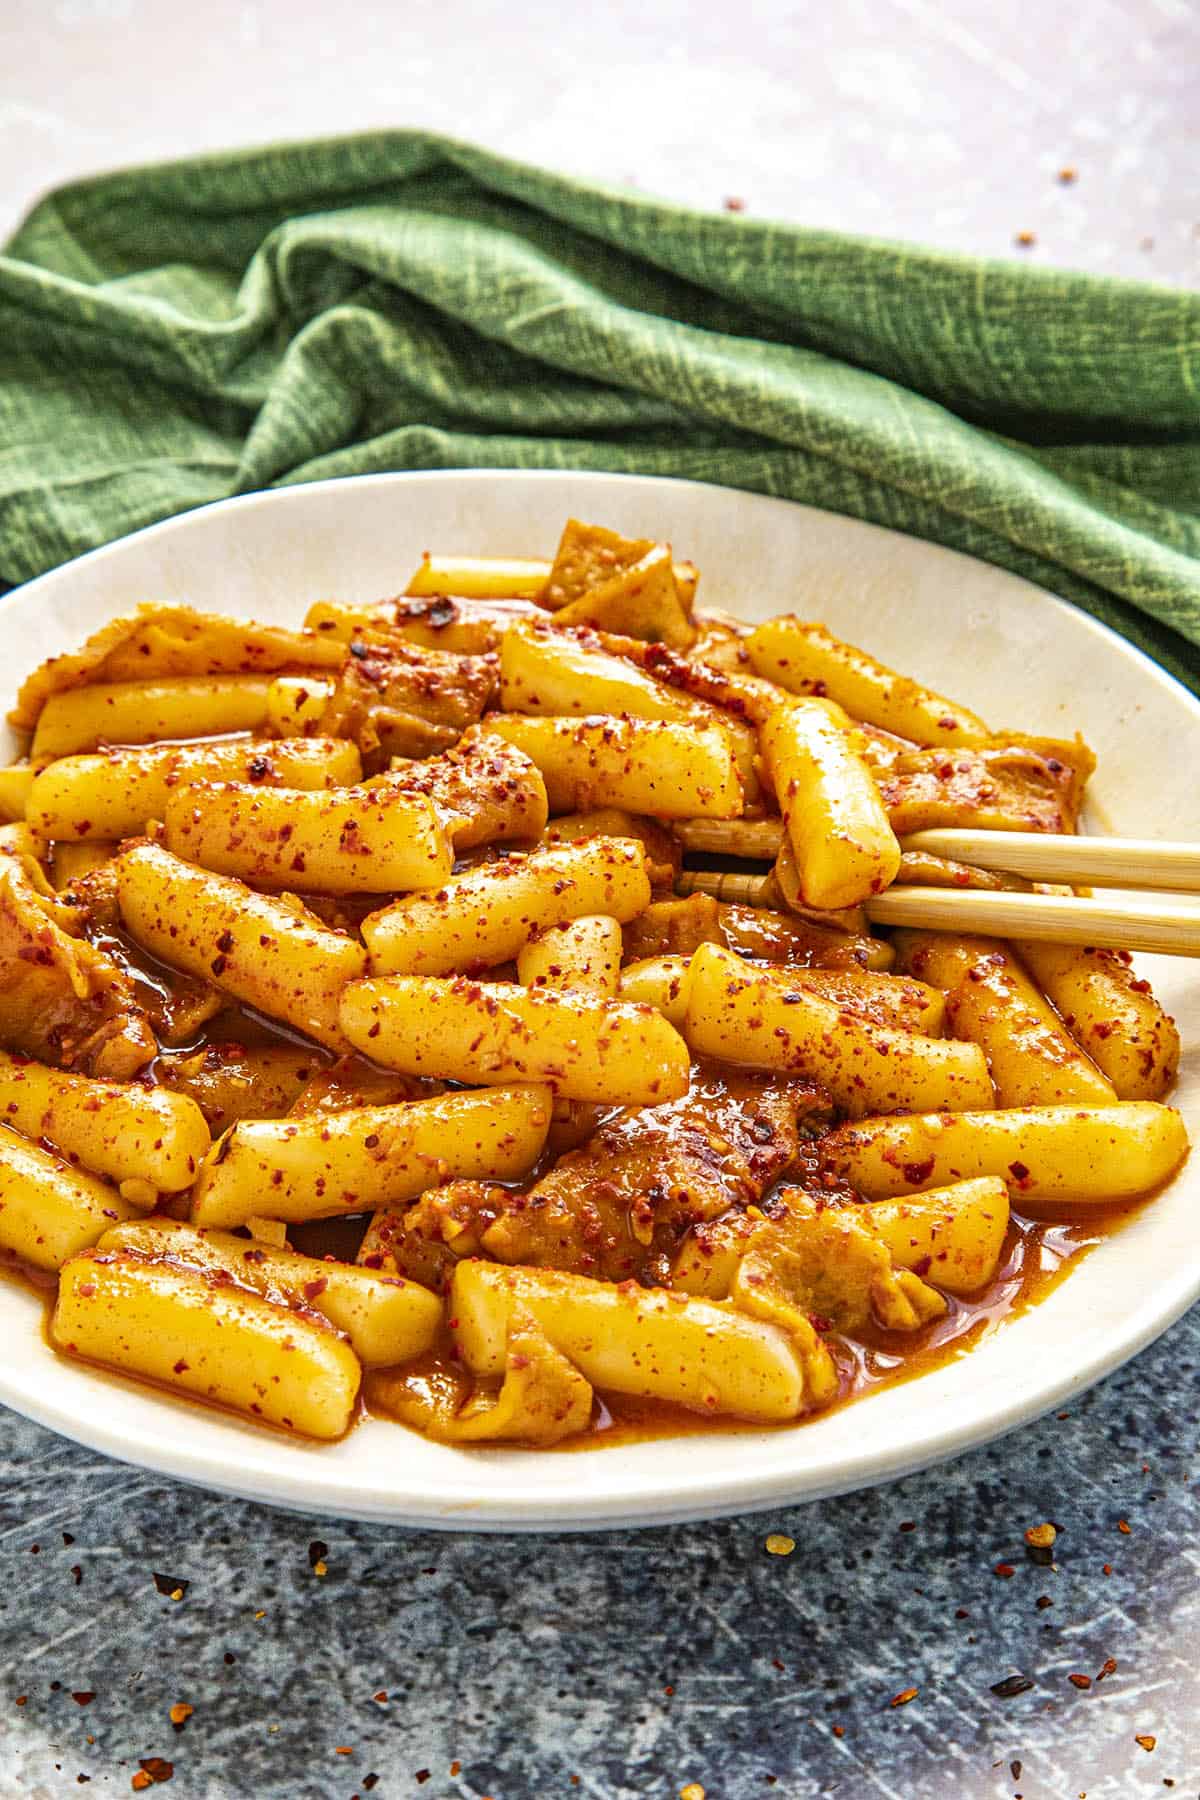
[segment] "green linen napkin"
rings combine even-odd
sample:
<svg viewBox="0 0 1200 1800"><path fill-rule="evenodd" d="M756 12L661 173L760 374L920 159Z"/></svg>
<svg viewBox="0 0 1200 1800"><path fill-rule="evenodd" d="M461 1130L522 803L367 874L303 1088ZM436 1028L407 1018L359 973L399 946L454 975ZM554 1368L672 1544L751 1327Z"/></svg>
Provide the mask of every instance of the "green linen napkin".
<svg viewBox="0 0 1200 1800"><path fill-rule="evenodd" d="M57 190L35 207L0 258L0 575L13 583L150 522L217 498L285 483L396 468L503 467L602 469L680 475L790 497L948 544L1026 575L1109 621L1200 692L1200 295L705 213L532 168L453 140L400 131L201 158L94 178Z"/></svg>

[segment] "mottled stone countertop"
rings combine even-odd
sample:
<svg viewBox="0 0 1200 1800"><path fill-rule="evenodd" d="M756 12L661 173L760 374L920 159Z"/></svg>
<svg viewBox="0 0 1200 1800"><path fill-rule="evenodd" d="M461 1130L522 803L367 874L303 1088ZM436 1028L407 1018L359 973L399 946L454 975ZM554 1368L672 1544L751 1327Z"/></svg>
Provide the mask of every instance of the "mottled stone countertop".
<svg viewBox="0 0 1200 1800"><path fill-rule="evenodd" d="M483 1800L670 1798L697 1782L710 1800L1013 1800L1200 1796L1200 1504L1194 1491L1200 1315L1194 1312L1149 1352L1060 1415L930 1473L853 1497L710 1525L539 1539L448 1537L291 1516L182 1487L82 1452L10 1414L1 1415L0 1794L46 1800L71 1793L128 1794L142 1759L166 1759L178 1800ZM46 186L105 166L247 141L402 123L445 129L527 157L716 206L734 196L756 213L1191 285L1200 271L1196 125L1197 13L1183 0L1028 9L1011 0L850 0L842 7L615 0L607 8L466 0L330 9L317 0L224 0L166 9L145 0L8 0L0 9L0 234ZM1027 1560L1023 1529L1046 1519L1060 1527L1053 1569ZM765 1551L772 1531L796 1539L788 1557Z"/></svg>

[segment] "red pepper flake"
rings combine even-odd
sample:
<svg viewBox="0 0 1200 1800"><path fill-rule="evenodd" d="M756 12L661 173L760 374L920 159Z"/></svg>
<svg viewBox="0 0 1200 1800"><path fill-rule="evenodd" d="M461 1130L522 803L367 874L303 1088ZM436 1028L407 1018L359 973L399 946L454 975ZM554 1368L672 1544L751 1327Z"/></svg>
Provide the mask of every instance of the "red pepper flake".
<svg viewBox="0 0 1200 1800"><path fill-rule="evenodd" d="M955 1610L954 1618L961 1620L967 1620L970 1616L968 1609L960 1607Z"/></svg>
<svg viewBox="0 0 1200 1800"><path fill-rule="evenodd" d="M1123 1535L1131 1535L1131 1527L1124 1518L1118 1520L1117 1528Z"/></svg>
<svg viewBox="0 0 1200 1800"><path fill-rule="evenodd" d="M663 1689L664 1696L671 1697L675 1694L675 1689L673 1685L666 1685Z"/></svg>
<svg viewBox="0 0 1200 1800"><path fill-rule="evenodd" d="M26 1705L28 1701L28 1695L24 1694L16 1696L15 1703L18 1707L22 1707Z"/></svg>
<svg viewBox="0 0 1200 1800"><path fill-rule="evenodd" d="M896 1708L907 1705L918 1696L919 1691L918 1687L910 1687L901 1691L892 1698L889 1703L890 1708Z"/></svg>
<svg viewBox="0 0 1200 1800"><path fill-rule="evenodd" d="M424 1785L431 1777L431 1771L427 1768L414 1772L414 1778L418 1785Z"/></svg>
<svg viewBox="0 0 1200 1800"><path fill-rule="evenodd" d="M1041 1595L1036 1600L1035 1605L1038 1610L1045 1610L1052 1607L1054 1603L1051 1597L1047 1595Z"/></svg>
<svg viewBox="0 0 1200 1800"><path fill-rule="evenodd" d="M1113 1571L1113 1565L1106 1563L1102 1567L1102 1572L1106 1577L1111 1575Z"/></svg>
<svg viewBox="0 0 1200 1800"><path fill-rule="evenodd" d="M142 1786L165 1783L173 1778L174 1766L171 1762L161 1757L151 1757L141 1760L139 1766L140 1772L146 1779L142 1782ZM133 1784L137 1786L137 1775L133 1779Z"/></svg>
<svg viewBox="0 0 1200 1800"><path fill-rule="evenodd" d="M96 1697L95 1691L89 1690L84 1690L80 1691L72 1691L71 1698L81 1707L86 1706L92 1703Z"/></svg>
<svg viewBox="0 0 1200 1800"><path fill-rule="evenodd" d="M179 1375L185 1372L189 1369L189 1364L183 1359L178 1359L173 1366L173 1373Z"/></svg>
<svg viewBox="0 0 1200 1800"><path fill-rule="evenodd" d="M62 1540L64 1547L69 1547L75 1543L75 1538L70 1532L62 1532Z"/></svg>
<svg viewBox="0 0 1200 1800"><path fill-rule="evenodd" d="M845 1734L845 1728L839 1724L832 1725L832 1735L839 1739L844 1738Z"/></svg>
<svg viewBox="0 0 1200 1800"><path fill-rule="evenodd" d="M380 1777L376 1772L370 1772L364 1777L361 1785L365 1790L370 1791L378 1784Z"/></svg>
<svg viewBox="0 0 1200 1800"><path fill-rule="evenodd" d="M1148 1753L1152 1753L1156 1747L1156 1737L1152 1734L1136 1734L1134 1740L1142 1749Z"/></svg>
<svg viewBox="0 0 1200 1800"><path fill-rule="evenodd" d="M1073 1672L1068 1675L1069 1681L1078 1689L1086 1691L1092 1687L1092 1678L1084 1673Z"/></svg>
<svg viewBox="0 0 1200 1800"><path fill-rule="evenodd" d="M187 1580L157 1572L153 1572L153 1581L156 1589L160 1594L177 1601L182 1600L190 1584Z"/></svg>
<svg viewBox="0 0 1200 1800"><path fill-rule="evenodd" d="M194 1714L194 1707L188 1703L180 1702L172 1705L169 1710L170 1723L178 1730L182 1730L187 1721Z"/></svg>
<svg viewBox="0 0 1200 1800"><path fill-rule="evenodd" d="M320 1540L314 1540L309 1543L308 1552L310 1566L314 1574L323 1577L327 1572L328 1545Z"/></svg>
<svg viewBox="0 0 1200 1800"><path fill-rule="evenodd" d="M230 1651L226 1651L223 1656L223 1661L226 1666L233 1666L237 1660L235 1653Z"/></svg>
<svg viewBox="0 0 1200 1800"><path fill-rule="evenodd" d="M1023 1765L1019 1759L1013 1759L1010 1763L1010 1772L1014 1781L1020 1781Z"/></svg>
<svg viewBox="0 0 1200 1800"><path fill-rule="evenodd" d="M334 1753L343 1756L350 1756L354 1754L352 1746L337 1746Z"/></svg>
<svg viewBox="0 0 1200 1800"><path fill-rule="evenodd" d="M1117 1672L1118 1666L1117 1660L1112 1657L1108 1657L1105 1661L1096 1677L1097 1683Z"/></svg>
<svg viewBox="0 0 1200 1800"><path fill-rule="evenodd" d="M75 1586L80 1586L83 1578L83 1573L81 1565L76 1564L71 1567L70 1572Z"/></svg>
<svg viewBox="0 0 1200 1800"><path fill-rule="evenodd" d="M449 1773L452 1777L456 1777L461 1771L461 1763L456 1760L451 1762L449 1769Z"/></svg>
<svg viewBox="0 0 1200 1800"><path fill-rule="evenodd" d="M1009 1563L1001 1561L994 1566L994 1574L998 1577L1004 1579L1010 1578L1016 1574L1015 1566Z"/></svg>

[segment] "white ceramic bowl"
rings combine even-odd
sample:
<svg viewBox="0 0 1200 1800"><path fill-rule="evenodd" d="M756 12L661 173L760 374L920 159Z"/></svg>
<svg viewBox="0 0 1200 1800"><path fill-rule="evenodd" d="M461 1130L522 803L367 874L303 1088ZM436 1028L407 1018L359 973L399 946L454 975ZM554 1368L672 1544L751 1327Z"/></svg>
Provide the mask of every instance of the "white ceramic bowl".
<svg viewBox="0 0 1200 1800"><path fill-rule="evenodd" d="M425 547L476 554L549 554L569 513L670 541L702 568L701 599L755 619L788 609L816 619L1006 726L1054 734L1080 728L1099 754L1094 816L1102 828L1134 835L1200 839L1194 771L1200 764L1200 704L1142 655L1075 608L1004 572L921 541L786 502L693 483L594 474L456 472L381 476L283 489L212 506L147 530L47 575L0 601L7 706L23 673L141 600L168 600L294 624L317 596L365 602L400 590ZM998 1436L1068 1399L1147 1345L1200 1294L1200 1159L1122 1231L1089 1255L1045 1301L959 1360L788 1432L666 1439L578 1454L443 1448L386 1422L368 1423L331 1448L290 1441L56 1358L43 1342L39 1304L19 1286L0 1281L0 1401L90 1447L180 1479L293 1508L451 1529L555 1530L701 1518L835 1493L901 1475ZM1147 958L1156 989L1180 1022L1186 1049L1177 1103L1200 1136L1200 963Z"/></svg>

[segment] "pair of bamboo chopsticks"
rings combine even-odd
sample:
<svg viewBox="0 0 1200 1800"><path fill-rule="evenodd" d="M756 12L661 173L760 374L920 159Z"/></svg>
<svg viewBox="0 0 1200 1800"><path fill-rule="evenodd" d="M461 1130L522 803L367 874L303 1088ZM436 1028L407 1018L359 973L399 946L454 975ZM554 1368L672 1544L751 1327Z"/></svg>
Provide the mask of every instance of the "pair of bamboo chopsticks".
<svg viewBox="0 0 1200 1800"><path fill-rule="evenodd" d="M1039 881L1120 890L1087 897L969 888L898 885L864 903L867 920L877 924L1200 957L1200 905L1181 896L1200 895L1200 844L947 828L921 832L902 840L902 848ZM753 855L777 855L783 829L778 820L758 821ZM678 832L687 849L716 849L696 822ZM716 891L690 871L684 882L692 889ZM1169 893L1171 898L1140 899L1138 890Z"/></svg>

